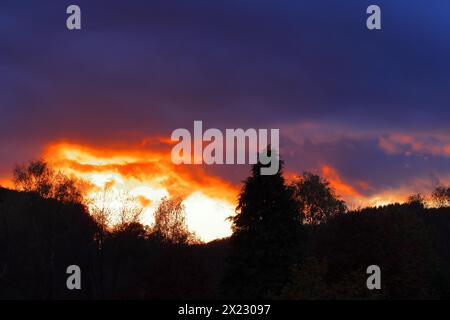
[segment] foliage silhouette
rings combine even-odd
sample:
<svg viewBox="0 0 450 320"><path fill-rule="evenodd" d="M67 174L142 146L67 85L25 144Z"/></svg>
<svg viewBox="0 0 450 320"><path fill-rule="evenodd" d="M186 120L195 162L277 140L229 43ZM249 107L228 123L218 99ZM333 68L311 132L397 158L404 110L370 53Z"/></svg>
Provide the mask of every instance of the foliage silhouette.
<svg viewBox="0 0 450 320"><path fill-rule="evenodd" d="M429 216L428 210L413 204L398 204L375 208L364 209L333 218L325 224L309 226L315 229L314 236L309 240L310 256L304 264L295 267L290 283L284 289L282 297L292 299L406 299L433 298L440 295L434 284L438 276L438 270L443 267L436 241L430 226L425 223L423 216ZM379 265L382 271L382 290L367 290L365 283L367 278L366 269L371 264ZM450 218L447 211L447 219Z"/></svg>
<svg viewBox="0 0 450 320"><path fill-rule="evenodd" d="M283 164L280 160L280 171L274 175L260 175L262 163L253 164L252 175L246 180L239 196L237 214L231 218L233 231L231 242L232 246L228 269L223 282L223 292L225 297L240 298L268 298L278 294L286 281L291 265L301 258L301 241L303 233L297 205L293 197L293 189L285 184L282 174Z"/></svg>
<svg viewBox="0 0 450 320"><path fill-rule="evenodd" d="M199 241L194 233L189 230L186 223L185 208L180 197L173 199L163 198L160 203L154 215L155 220L152 229L153 236L163 242L167 242L173 244L184 244L195 243Z"/></svg>
<svg viewBox="0 0 450 320"><path fill-rule="evenodd" d="M450 205L450 187L439 186L433 191L432 196L432 200L434 204L438 207L449 207Z"/></svg>
<svg viewBox="0 0 450 320"><path fill-rule="evenodd" d="M294 197L299 206L299 211L304 223L313 224L317 224L325 222L332 217L338 215L346 213L347 209L344 201L340 200L336 195L334 190L330 186L329 182L317 175L305 171L301 177L296 178L293 183L294 193Z"/></svg>
<svg viewBox="0 0 450 320"><path fill-rule="evenodd" d="M27 192L34 192L45 198L52 198L62 202L76 202L81 203L82 199L81 193L77 185L76 179L55 171L43 160L31 160L28 164L16 165L13 172L14 182L16 189Z"/></svg>
<svg viewBox="0 0 450 320"><path fill-rule="evenodd" d="M450 209L448 199L448 188L439 187L432 193L430 202L424 203L425 196L411 198L407 203L348 211L326 181L318 176L307 173L290 185L286 184L282 172L272 176L260 176L261 163L254 165L242 188L235 216L230 218L233 224L233 235L229 238L203 244L186 228L184 210L179 199L161 201L153 226L142 226L133 201L122 201L123 214L112 228L108 221L110 212L103 212L106 219L101 219L75 196L75 189L59 187L63 179L43 162L34 162L14 170L18 191L0 188L0 299L214 299L218 298L333 299L450 299ZM382 272L382 290L369 291L366 287L366 267L373 264L380 265ZM73 264L80 266L82 273L82 290L67 290L66 285L66 267ZM109 200L105 197L105 209Z"/></svg>

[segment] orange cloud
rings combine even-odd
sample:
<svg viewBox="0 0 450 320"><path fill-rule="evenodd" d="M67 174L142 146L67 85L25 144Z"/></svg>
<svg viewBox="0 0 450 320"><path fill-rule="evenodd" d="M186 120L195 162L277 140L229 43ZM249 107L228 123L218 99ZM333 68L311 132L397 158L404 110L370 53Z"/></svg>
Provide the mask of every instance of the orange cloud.
<svg viewBox="0 0 450 320"><path fill-rule="evenodd" d="M118 192L125 191L135 197L144 209L143 223L151 224L153 218L153 213L162 197L180 197L184 199L189 227L199 235L205 241L227 236L231 234L230 222L225 219L233 214L239 188L219 177L206 174L202 166L194 165L176 165L172 163L170 153L172 149L165 144L163 139L151 139L135 145L118 145L106 147L100 147L92 145L59 142L48 145L42 157L55 168L87 182L84 188L84 192L88 198L95 198L99 193L101 188L108 185Z"/></svg>
<svg viewBox="0 0 450 320"><path fill-rule="evenodd" d="M142 207L147 207L151 205L152 203L152 201L141 195L140 195L138 196L137 197L137 198Z"/></svg>
<svg viewBox="0 0 450 320"><path fill-rule="evenodd" d="M450 156L450 139L448 136L428 134L416 134L414 135L402 133L391 133L393 134L384 135L379 138L379 145L382 150L389 154L404 154L406 155L415 154L442 156Z"/></svg>
<svg viewBox="0 0 450 320"><path fill-rule="evenodd" d="M10 179L2 178L4 179L0 179L0 187L4 187L12 189L14 188L14 184Z"/></svg>
<svg viewBox="0 0 450 320"><path fill-rule="evenodd" d="M343 197L351 209L355 209L359 207L386 205L392 203L401 203L407 200L408 196L415 193L424 191L424 193L433 189L428 180L424 179L418 179L412 184L405 186L401 186L394 188L388 188L375 191L370 185L370 184L362 180L355 182L355 185L345 182L339 175L336 169L328 165L325 165L321 167L322 175L330 182L331 186L335 189L337 194ZM359 190L370 191L370 194L362 194Z"/></svg>
<svg viewBox="0 0 450 320"><path fill-rule="evenodd" d="M236 198L238 188L219 177L207 175L201 166L189 165L176 165L171 162L170 151L149 150L144 148L139 149L135 146L131 148L106 148L66 143L51 144L47 147L43 157L57 169L63 170L80 178L86 179L95 184L112 180L117 181L130 180L136 185L143 183L159 188L165 188L169 194L185 197L195 191L200 191L206 195L223 199L234 202Z"/></svg>
<svg viewBox="0 0 450 320"><path fill-rule="evenodd" d="M337 194L341 195L345 197L359 198L363 198L363 195L358 192L353 186L343 181L335 169L328 165L324 165L321 169L322 171L322 175L329 181L331 186L336 190Z"/></svg>

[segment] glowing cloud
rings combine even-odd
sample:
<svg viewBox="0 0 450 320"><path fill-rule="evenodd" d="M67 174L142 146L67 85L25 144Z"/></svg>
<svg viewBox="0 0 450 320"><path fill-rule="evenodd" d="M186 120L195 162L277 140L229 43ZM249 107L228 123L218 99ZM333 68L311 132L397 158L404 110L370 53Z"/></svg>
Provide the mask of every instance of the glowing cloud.
<svg viewBox="0 0 450 320"><path fill-rule="evenodd" d="M336 191L340 195L345 196L343 197L361 198L364 196L358 192L353 186L343 181L336 170L330 166L324 165L322 168L322 175L329 181L331 185Z"/></svg>
<svg viewBox="0 0 450 320"><path fill-rule="evenodd" d="M164 197L174 197L179 196L183 198L186 209L188 225L191 230L196 232L199 237L206 241L227 236L231 234L230 222L225 219L234 213L234 204L237 194L237 188L218 177L206 175L201 166L174 165L170 159L170 155L167 151L149 150L141 145L129 148L121 147L101 148L85 145L66 143L56 143L48 146L43 157L56 169L88 182L83 188L88 197L95 198L100 189L107 186L115 193L125 192L135 197L144 208L142 222L146 224L151 224L153 220L153 214L160 200Z"/></svg>

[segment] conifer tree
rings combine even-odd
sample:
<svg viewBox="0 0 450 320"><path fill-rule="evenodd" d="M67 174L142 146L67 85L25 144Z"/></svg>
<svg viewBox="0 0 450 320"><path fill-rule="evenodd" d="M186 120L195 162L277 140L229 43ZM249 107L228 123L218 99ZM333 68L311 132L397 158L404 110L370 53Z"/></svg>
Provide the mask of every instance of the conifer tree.
<svg viewBox="0 0 450 320"><path fill-rule="evenodd" d="M302 232L302 226L293 196L293 190L286 185L282 173L282 160L280 164L280 169L276 175L261 175L261 168L264 164L258 163L252 166L251 176L247 178L240 194L235 216L231 218L233 224L232 247L229 259L228 271L225 275L223 282L224 293L226 297L235 298L269 298L277 295L289 276L292 265L297 261L299 257Z"/></svg>

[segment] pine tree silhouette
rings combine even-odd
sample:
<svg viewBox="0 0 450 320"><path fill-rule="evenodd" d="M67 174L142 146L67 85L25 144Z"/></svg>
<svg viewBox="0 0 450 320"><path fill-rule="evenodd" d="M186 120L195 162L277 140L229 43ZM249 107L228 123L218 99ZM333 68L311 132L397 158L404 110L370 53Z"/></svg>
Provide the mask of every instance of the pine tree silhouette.
<svg viewBox="0 0 450 320"><path fill-rule="evenodd" d="M278 294L289 276L289 271L298 258L303 230L293 196L293 190L285 184L282 174L283 161L279 160L281 165L278 173L274 175L260 175L262 163L253 164L252 174L246 181L240 193L236 216L231 218L233 224L232 249L229 259L228 270L223 279L223 292L225 297L236 298L253 298L257 299L274 297Z"/></svg>

